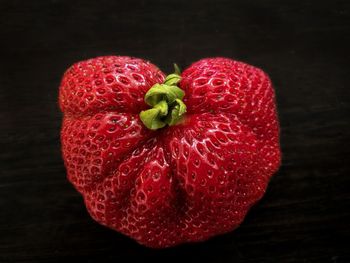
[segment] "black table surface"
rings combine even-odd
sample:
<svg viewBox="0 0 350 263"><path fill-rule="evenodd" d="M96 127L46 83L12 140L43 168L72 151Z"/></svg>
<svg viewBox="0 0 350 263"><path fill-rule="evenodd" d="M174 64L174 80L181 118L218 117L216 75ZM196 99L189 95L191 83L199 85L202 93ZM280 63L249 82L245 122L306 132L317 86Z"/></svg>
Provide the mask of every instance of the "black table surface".
<svg viewBox="0 0 350 263"><path fill-rule="evenodd" d="M62 262L68 260L91 262L122 262L140 260L155 262L188 260L199 262L350 262L350 158L349 92L350 74L349 56L350 38L350 1L305 1L253 0L153 1L70 1L53 0L49 1L0 1L1 64L0 79L0 262ZM130 55L150 60L166 72L172 72L172 63L176 62L184 68L202 57L223 56L238 59L262 68L270 75L276 91L281 128L281 143L283 154L283 165L271 182L265 196L249 213L242 225L234 232L213 238L206 242L159 250L145 248L126 237L94 222L87 213L81 197L67 181L60 151L59 131L62 117L57 104L58 86L63 73L73 62L102 55Z"/></svg>

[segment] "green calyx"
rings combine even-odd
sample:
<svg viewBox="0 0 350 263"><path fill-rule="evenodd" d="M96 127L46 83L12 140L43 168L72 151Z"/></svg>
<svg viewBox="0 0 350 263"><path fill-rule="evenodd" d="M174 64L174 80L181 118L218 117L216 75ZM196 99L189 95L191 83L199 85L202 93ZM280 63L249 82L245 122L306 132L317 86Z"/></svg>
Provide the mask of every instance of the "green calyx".
<svg viewBox="0 0 350 263"><path fill-rule="evenodd" d="M155 130L165 127L167 125L172 126L177 124L181 120L183 116L186 111L186 106L182 100L185 94L184 91L177 86L178 82L181 80L179 67L174 63L175 73L168 75L165 80L163 84L156 84L151 87L145 95L145 102L153 108L140 112L140 119L148 129Z"/></svg>

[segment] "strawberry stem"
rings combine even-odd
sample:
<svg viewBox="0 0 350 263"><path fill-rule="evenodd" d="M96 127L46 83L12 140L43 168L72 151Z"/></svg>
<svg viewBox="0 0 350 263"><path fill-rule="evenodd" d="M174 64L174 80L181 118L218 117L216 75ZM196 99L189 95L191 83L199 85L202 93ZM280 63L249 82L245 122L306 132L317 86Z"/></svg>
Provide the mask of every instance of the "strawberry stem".
<svg viewBox="0 0 350 263"><path fill-rule="evenodd" d="M163 84L158 83L152 86L145 95L145 102L153 108L140 112L140 118L143 123L148 129L155 130L165 127L167 125L172 126L177 124L182 118L186 111L186 106L182 100L185 94L183 90L178 87L177 85L181 79L181 73L179 67L174 63L175 73L168 75L165 80Z"/></svg>

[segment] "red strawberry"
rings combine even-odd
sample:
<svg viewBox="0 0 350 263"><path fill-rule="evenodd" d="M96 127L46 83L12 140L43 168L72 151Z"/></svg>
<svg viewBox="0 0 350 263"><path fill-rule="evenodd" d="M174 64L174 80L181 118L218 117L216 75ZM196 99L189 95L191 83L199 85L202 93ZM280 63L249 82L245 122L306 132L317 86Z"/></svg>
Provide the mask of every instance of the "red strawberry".
<svg viewBox="0 0 350 263"><path fill-rule="evenodd" d="M179 75L173 74L167 77L155 66L143 60L129 57L100 57L75 64L64 75L60 89L60 106L64 114L61 136L63 156L68 173L68 178L83 196L89 212L96 221L131 237L149 247L169 247L185 242L205 240L212 236L233 230L242 222L249 208L263 196L269 180L280 164L279 131L272 86L268 76L261 70L243 63L224 58L203 59L193 64L183 72L178 89Z"/></svg>

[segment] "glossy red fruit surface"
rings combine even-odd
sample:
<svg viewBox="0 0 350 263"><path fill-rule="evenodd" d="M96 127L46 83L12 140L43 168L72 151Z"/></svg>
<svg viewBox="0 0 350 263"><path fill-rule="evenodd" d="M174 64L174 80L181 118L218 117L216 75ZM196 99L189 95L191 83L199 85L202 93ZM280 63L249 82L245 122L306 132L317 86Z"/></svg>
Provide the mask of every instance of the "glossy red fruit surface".
<svg viewBox="0 0 350 263"><path fill-rule="evenodd" d="M277 170L280 164L279 127L276 111L274 92L269 78L263 71L252 66L225 58L211 58L201 60L193 64L182 73L179 87L185 91L184 101L187 107L187 112L181 123L154 131L147 129L140 120L139 112L148 108L144 101L145 94L154 84L164 82L165 75L153 64L137 58L109 56L96 58L77 63L67 70L61 82L59 102L64 116L61 135L63 157L70 181L82 195L91 216L98 222L128 236L147 246L160 248L172 246L182 243L205 240L212 236L233 230L242 222L250 207L263 196L270 178Z"/></svg>

